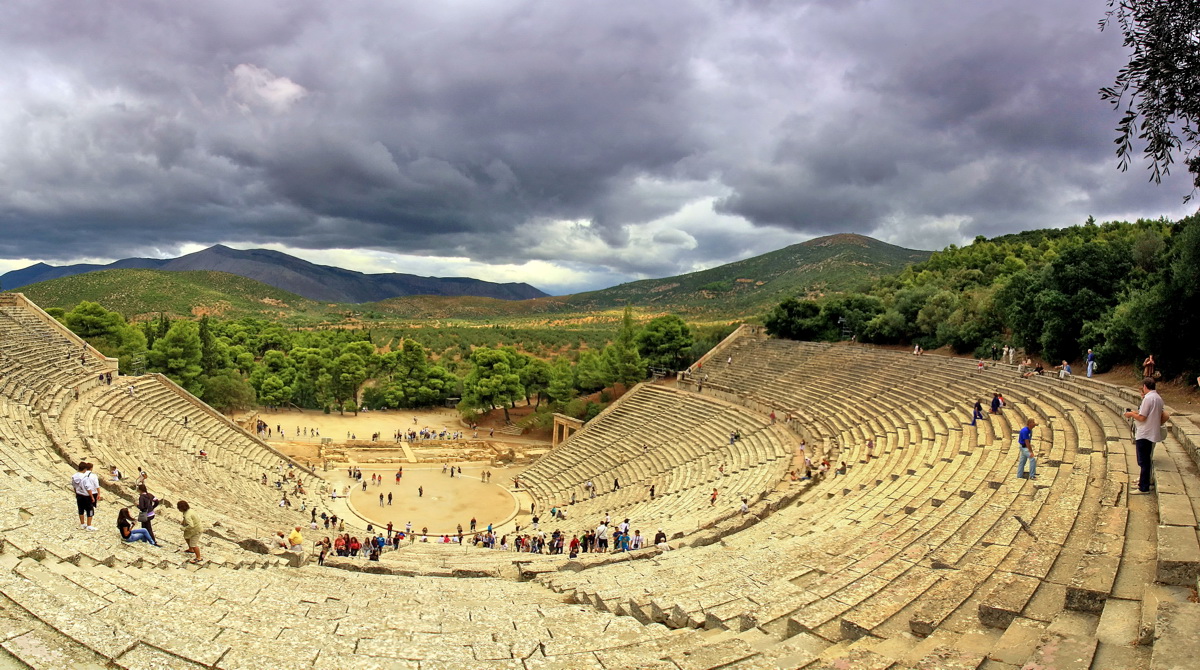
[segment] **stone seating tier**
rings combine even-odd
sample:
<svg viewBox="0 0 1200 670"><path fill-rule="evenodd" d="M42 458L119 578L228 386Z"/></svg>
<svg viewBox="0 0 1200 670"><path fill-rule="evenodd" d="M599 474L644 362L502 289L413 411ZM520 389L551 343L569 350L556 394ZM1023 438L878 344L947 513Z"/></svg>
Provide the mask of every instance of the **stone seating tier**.
<svg viewBox="0 0 1200 670"><path fill-rule="evenodd" d="M905 386L916 392L915 402L932 415L943 402L968 417L973 395L988 400L993 390L1001 389L1010 399L1010 409L999 417L989 417L985 424L1004 422L993 434L1008 442L1025 416L1035 416L1051 441L1041 460L1042 485L1051 485L1037 517L1059 518L1058 528L1071 530L1060 557L1040 558L1035 563L1053 567L1053 573L1009 576L993 589L994 599L980 610L980 619L1024 622L1018 615L1027 606L1045 608L1046 599L1057 600L1063 617L1074 611L1092 611L1117 620L1117 612L1141 609L1142 640L1154 629L1157 600L1163 598L1164 580L1195 580L1196 564L1194 559L1185 566L1177 559L1195 546L1195 499L1177 472L1196 472L1182 444L1170 438L1164 446L1169 459L1156 454L1156 466L1167 491L1151 498L1124 497L1137 470L1119 411L1135 402L1123 389L1048 378L1020 379L1012 367L990 365L980 374L973 361L929 356L917 357L860 348L778 342L767 346L775 356L779 347L795 347L797 361L818 358L839 370L853 367L844 359L862 357L878 370L887 370L889 357L899 367L906 360L919 363L919 376ZM732 372L761 342L739 342L729 374L712 373L704 389L761 408L794 409L803 419L805 404L788 405L801 396L784 384L758 380L752 388L723 387L721 381L735 381ZM839 439L862 439L864 430L831 420ZM1102 642L1087 653L1112 659L1130 653ZM1151 508L1134 533L1132 512L1145 501ZM1040 626L1034 626L1048 641L1056 636L1044 633L1055 617L1044 616ZM1073 473L1065 490L1060 485L1064 467ZM1158 559L1147 559L1147 534L1156 553ZM1048 481L1046 464L1056 468L1055 481ZM1184 425L1172 430L1186 437L1191 426ZM955 417L950 412L943 424L952 428ZM1040 547L1026 551L1044 557L1047 553ZM787 371L788 381L800 378L797 371ZM1024 553L1009 564L1025 565ZM931 381L931 388L921 389L920 379ZM1165 525L1162 520L1173 518L1178 525ZM881 423L868 419L867 425L882 427ZM889 437L887 449L897 444ZM1156 531L1165 538L1155 542Z"/></svg>
<svg viewBox="0 0 1200 670"><path fill-rule="evenodd" d="M568 507L567 528L606 511L635 521L696 519L701 531L672 541L673 549L590 556L578 560L419 544L385 556L383 562L330 561L340 568L283 569L284 558L244 551L233 540L254 520L234 505L268 503L271 491L255 483L279 455L146 380L132 399L120 384L95 389L91 373L37 353L39 319L0 315L0 667L238 667L293 662L297 667L896 668L1106 667L1183 668L1197 652L1200 605L1188 601L1198 576L1196 464L1190 459L1200 435L1186 411L1156 452L1157 495L1129 496L1130 480L1137 476L1121 410L1137 400L1128 391L1088 380L1022 379L1008 366L863 348L754 338L751 328L723 343L720 352L680 383L703 393L639 388L533 467L529 485L543 510L590 478L598 485L597 498ZM79 531L62 483L71 471L65 453L135 464L153 458L152 480L215 500L203 542L206 564L184 564L183 554L118 541L112 527L112 498L102 505L99 533ZM792 464L792 435L812 440L806 454L847 462L846 475L831 475L783 498L774 492L742 519L730 508L734 492L770 489ZM1015 479L1014 433L1028 417L1038 421L1039 480ZM1002 413L969 426L969 404L999 388L1010 404ZM155 527L167 544L178 544L178 512L165 508ZM716 478L725 509L703 508ZM277 507L250 511L278 526ZM645 497L646 481L663 494L651 504ZM729 445L728 431L739 429L744 439Z"/></svg>
<svg viewBox="0 0 1200 670"><path fill-rule="evenodd" d="M720 515L739 507L743 498L751 505L776 486L790 467L794 440L762 417L726 403L662 387L640 385L566 441L540 459L521 476L522 484L530 490L548 528L561 527L577 530L595 526L608 514L616 521L627 518L650 536L658 526L670 526L673 532L692 532ZM556 507L564 509L569 517L565 523L551 523L546 512ZM584 486L590 480L596 487L594 499ZM717 488L719 504L711 504L712 489ZM649 499L649 486L655 486L655 499ZM741 440L730 440L733 432L741 433Z"/></svg>
<svg viewBox="0 0 1200 670"><path fill-rule="evenodd" d="M290 464L260 444L196 408L155 377L122 378L118 384L99 386L84 393L79 402L69 404L60 421L64 433L76 436L70 447L105 470L116 464L131 483L140 466L150 474L147 484L157 496L171 500L183 498L202 501L230 532L246 537L259 537L262 533L308 521L309 513L299 509L319 504L316 488L320 483L305 475L309 489L304 496L289 496L293 506L289 509L278 507L283 494L273 485ZM261 484L262 475L268 475L268 485Z"/></svg>

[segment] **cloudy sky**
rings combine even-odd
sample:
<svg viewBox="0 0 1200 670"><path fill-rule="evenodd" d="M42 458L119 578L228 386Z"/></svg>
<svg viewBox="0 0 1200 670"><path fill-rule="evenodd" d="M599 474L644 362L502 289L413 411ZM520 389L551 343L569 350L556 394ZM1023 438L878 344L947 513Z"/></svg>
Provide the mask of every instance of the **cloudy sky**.
<svg viewBox="0 0 1200 670"><path fill-rule="evenodd" d="M656 0L652 2L353 1L83 3L28 0L0 5L0 272L40 261L55 263L172 256L214 244L272 248L361 271L473 276L493 281L526 281L556 294L705 268L834 232L857 232L913 248L929 249L1017 230L1101 220L1186 215L1187 174L1149 185L1141 163L1121 174L1112 151L1118 115L1097 98L1124 60L1119 33L1097 31L1104 0L965 2L958 0Z"/></svg>

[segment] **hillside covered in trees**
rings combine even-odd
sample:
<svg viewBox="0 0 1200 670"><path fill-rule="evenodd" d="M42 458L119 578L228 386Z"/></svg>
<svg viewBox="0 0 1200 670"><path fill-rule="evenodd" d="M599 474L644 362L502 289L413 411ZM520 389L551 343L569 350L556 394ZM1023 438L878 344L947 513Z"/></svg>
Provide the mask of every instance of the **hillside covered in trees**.
<svg viewBox="0 0 1200 670"><path fill-rule="evenodd" d="M821 300L786 299L764 319L768 332L785 338L835 340L850 332L862 342L920 345L927 350L947 345L959 353L989 354L992 346L1013 345L1051 361L1081 359L1089 347L1097 352L1099 369L1140 362L1147 353L1154 353L1160 370L1170 376L1200 373L1200 350L1197 346L1200 315L1200 214L1175 222L1161 220L1097 224L1093 221L1069 228L1028 231L987 240L981 237L965 247L952 246L895 275L878 280L866 292L841 294Z"/></svg>
<svg viewBox="0 0 1200 670"><path fill-rule="evenodd" d="M160 372L220 410L244 409L257 405L298 407L343 412L369 409L430 407L460 398L459 408L467 418L481 411L514 407L517 401L590 419L602 406L581 398L618 384L627 387L646 378L652 369L673 370L684 367L731 331L732 325L693 329L676 315L661 315L639 324L628 307L618 322L588 329L531 329L451 327L407 330L403 336L362 328L290 329L277 322L255 318L222 320L205 316L198 320L159 318L134 323L96 303L84 301L68 312L55 307L47 311L106 355L117 357L122 373Z"/></svg>

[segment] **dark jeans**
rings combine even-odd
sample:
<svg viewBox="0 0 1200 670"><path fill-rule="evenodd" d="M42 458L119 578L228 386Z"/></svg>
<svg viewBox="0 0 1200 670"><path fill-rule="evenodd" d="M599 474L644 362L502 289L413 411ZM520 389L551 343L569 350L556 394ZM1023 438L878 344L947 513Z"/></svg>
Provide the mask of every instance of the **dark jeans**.
<svg viewBox="0 0 1200 670"><path fill-rule="evenodd" d="M1140 472L1138 484L1138 490L1142 492L1146 492L1150 490L1151 483L1153 472L1153 454L1155 443L1150 440L1144 439L1139 439L1135 441L1136 460L1140 468Z"/></svg>

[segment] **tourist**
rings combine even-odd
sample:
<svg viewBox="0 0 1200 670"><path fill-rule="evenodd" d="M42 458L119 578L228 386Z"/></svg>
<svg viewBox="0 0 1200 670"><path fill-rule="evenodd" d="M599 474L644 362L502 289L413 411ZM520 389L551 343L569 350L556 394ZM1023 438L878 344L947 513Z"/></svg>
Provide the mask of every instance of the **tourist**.
<svg viewBox="0 0 1200 670"><path fill-rule="evenodd" d="M295 526L292 532L288 536L288 548L293 551L299 552L303 552L303 537L301 533L301 526Z"/></svg>
<svg viewBox="0 0 1200 670"><path fill-rule="evenodd" d="M110 480L113 482L119 482L122 476L120 471L116 465L113 465L111 469L110 476Z"/></svg>
<svg viewBox="0 0 1200 670"><path fill-rule="evenodd" d="M385 506L385 497L383 493L380 493L378 497L379 505L381 507Z"/></svg>
<svg viewBox="0 0 1200 670"><path fill-rule="evenodd" d="M98 480L92 472L92 464L82 460L78 465L78 472L72 476L72 485L76 496L78 512L81 530L95 531L97 529L92 525L95 513L95 508L100 499Z"/></svg>
<svg viewBox="0 0 1200 670"><path fill-rule="evenodd" d="M1065 379L1070 376L1071 376L1072 372L1071 366L1069 364L1066 360L1062 360L1060 365L1054 367L1059 371L1059 379Z"/></svg>
<svg viewBox="0 0 1200 670"><path fill-rule="evenodd" d="M387 495L387 505L390 506L393 504L393 495L390 491Z"/></svg>
<svg viewBox="0 0 1200 670"><path fill-rule="evenodd" d="M1155 443L1164 440L1162 424L1168 421L1170 416L1164 409L1162 398L1156 391L1156 380L1152 377L1148 376L1143 379L1141 391L1142 401L1137 411L1128 410L1122 415L1126 418L1132 418L1136 422L1135 431L1135 445L1136 461L1140 469L1137 491L1131 491L1131 494L1148 494L1153 484L1153 454Z"/></svg>
<svg viewBox="0 0 1200 670"><path fill-rule="evenodd" d="M975 426L977 421L984 418L982 405L980 399L977 399L974 405L972 417L971 426Z"/></svg>
<svg viewBox="0 0 1200 670"><path fill-rule="evenodd" d="M655 546L664 551L669 551L671 548L668 543L666 534L661 527L659 528L654 538Z"/></svg>
<svg viewBox="0 0 1200 670"><path fill-rule="evenodd" d="M418 495L419 497L423 497L423 486L419 486L418 489Z"/></svg>
<svg viewBox="0 0 1200 670"><path fill-rule="evenodd" d="M1153 379L1155 377L1156 367L1156 363L1152 354L1149 354L1143 362L1143 378L1149 378Z"/></svg>
<svg viewBox="0 0 1200 670"><path fill-rule="evenodd" d="M607 552L608 548L608 526L603 522L595 529L595 551L602 553Z"/></svg>
<svg viewBox="0 0 1200 670"><path fill-rule="evenodd" d="M156 509L160 502L157 498L148 492L145 484L141 484L137 488L139 495L137 503L138 512L138 521L143 529L150 535L153 544L157 543L153 534L152 523L156 513Z"/></svg>
<svg viewBox="0 0 1200 670"><path fill-rule="evenodd" d="M177 503L177 507L182 514L182 525L184 541L189 551L195 555L189 562L197 565L201 562L200 537L203 532L202 523L195 511L191 510L190 505L185 500L181 500Z"/></svg>
<svg viewBox="0 0 1200 670"><path fill-rule="evenodd" d="M1000 398L1000 394L997 392L993 394L993 398L990 405L990 414L1000 414L1002 404Z"/></svg>
<svg viewBox="0 0 1200 670"><path fill-rule="evenodd" d="M127 543L139 541L144 541L156 547L157 545L152 536L145 530L140 528L136 529L133 528L133 520L128 509L123 507L118 511L117 526L122 539Z"/></svg>
<svg viewBox="0 0 1200 670"><path fill-rule="evenodd" d="M630 542L629 546L630 550L638 550L642 548L644 539L639 530L635 530L635 532Z"/></svg>
<svg viewBox="0 0 1200 670"><path fill-rule="evenodd" d="M1036 479L1036 468L1037 462L1032 443L1032 430L1037 424L1033 418L1029 418L1026 423L1025 427L1021 429L1018 439L1019 449L1019 456L1017 478L1023 478ZM1026 465L1028 462L1028 475L1026 475Z"/></svg>
<svg viewBox="0 0 1200 670"><path fill-rule="evenodd" d="M1088 348L1086 356L1086 375L1088 378L1092 378L1096 363L1096 356L1092 349Z"/></svg>
<svg viewBox="0 0 1200 670"><path fill-rule="evenodd" d="M744 516L747 514L749 509L748 504L748 498L742 498L740 509L740 514Z"/></svg>
<svg viewBox="0 0 1200 670"><path fill-rule="evenodd" d="M711 494L710 499L710 506L715 506L715 503L718 497L718 489L714 488Z"/></svg>
<svg viewBox="0 0 1200 670"><path fill-rule="evenodd" d="M319 550L318 557L318 565L323 566L331 546L330 539L327 535L322 541L318 543Z"/></svg>

